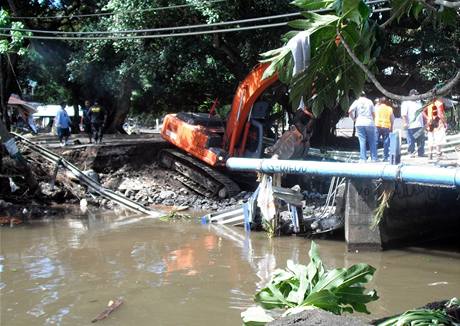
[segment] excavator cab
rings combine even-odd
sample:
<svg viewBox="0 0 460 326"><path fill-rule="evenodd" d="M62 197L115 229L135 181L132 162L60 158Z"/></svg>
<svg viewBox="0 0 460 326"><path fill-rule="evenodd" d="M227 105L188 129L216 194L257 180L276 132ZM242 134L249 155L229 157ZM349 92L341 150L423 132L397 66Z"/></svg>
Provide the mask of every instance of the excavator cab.
<svg viewBox="0 0 460 326"><path fill-rule="evenodd" d="M261 158L264 152L264 142L265 134L266 130L271 127L266 125L269 123L269 117L271 109L270 103L262 100L262 101L255 102L251 111L249 118L249 124L250 124L246 142L246 148L243 157L252 158Z"/></svg>

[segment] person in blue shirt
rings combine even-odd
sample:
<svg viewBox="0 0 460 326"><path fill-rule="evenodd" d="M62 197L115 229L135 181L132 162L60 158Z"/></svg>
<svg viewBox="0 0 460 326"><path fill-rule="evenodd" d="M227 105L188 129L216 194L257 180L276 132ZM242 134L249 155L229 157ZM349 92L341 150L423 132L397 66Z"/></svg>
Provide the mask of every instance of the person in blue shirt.
<svg viewBox="0 0 460 326"><path fill-rule="evenodd" d="M70 135L70 127L71 121L69 116L65 109L67 104L63 102L59 105L61 106L56 115L55 120L55 124L57 132L58 137L61 144L61 146L66 146Z"/></svg>

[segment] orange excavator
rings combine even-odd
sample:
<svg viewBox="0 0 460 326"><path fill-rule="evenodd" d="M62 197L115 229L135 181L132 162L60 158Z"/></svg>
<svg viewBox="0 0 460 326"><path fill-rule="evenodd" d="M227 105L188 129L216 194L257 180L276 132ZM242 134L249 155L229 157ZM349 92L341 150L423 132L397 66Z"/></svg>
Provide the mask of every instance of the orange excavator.
<svg viewBox="0 0 460 326"><path fill-rule="evenodd" d="M169 114L165 116L161 133L163 138L181 150L169 149L162 151L160 159L163 165L180 173L180 181L190 188L206 196L218 196L222 198L236 195L240 190L239 186L223 172L226 160L231 157L241 157L262 158L266 147L273 144L268 142L265 134L269 127L269 118L271 107L267 102L258 100L264 91L278 80L277 74L263 80L263 75L269 64L258 64L239 85L234 96L230 112L225 123L221 118L205 113L180 112L176 114Z"/></svg>

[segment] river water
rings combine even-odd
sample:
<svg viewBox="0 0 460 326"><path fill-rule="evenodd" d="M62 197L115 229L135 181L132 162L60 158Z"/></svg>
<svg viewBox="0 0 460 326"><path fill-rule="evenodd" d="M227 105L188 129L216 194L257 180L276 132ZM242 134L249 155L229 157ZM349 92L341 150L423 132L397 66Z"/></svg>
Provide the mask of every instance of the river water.
<svg viewBox="0 0 460 326"><path fill-rule="evenodd" d="M252 233L248 237L241 228L202 225L198 222L168 222L137 217L89 214L87 218L71 218L37 221L30 224L12 228L1 228L0 271L0 325L87 325L107 306L108 301L122 296L124 304L107 319L98 323L109 325L241 325L240 312L252 305L252 295L266 283L275 267L285 267L287 258L302 263L307 263L310 240L298 237L267 238L264 233ZM344 241L317 240L323 261L329 267L342 267L365 261L378 269L370 286L376 289L381 299L369 305L372 315L363 318L374 318L392 314L438 300L460 295L460 254L454 250L445 251L414 248L373 253L346 253Z"/></svg>

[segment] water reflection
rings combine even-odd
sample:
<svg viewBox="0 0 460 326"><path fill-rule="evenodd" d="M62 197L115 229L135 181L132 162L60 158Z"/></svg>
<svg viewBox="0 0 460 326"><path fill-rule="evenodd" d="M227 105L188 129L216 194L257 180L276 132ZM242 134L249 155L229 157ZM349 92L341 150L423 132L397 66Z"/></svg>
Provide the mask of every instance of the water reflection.
<svg viewBox="0 0 460 326"><path fill-rule="evenodd" d="M245 233L243 229L215 225L204 226L193 223L167 223L136 215L102 215L88 212L88 219L67 218L46 223L40 222L24 227L1 229L0 270L1 324L30 325L76 325L87 324L115 297L123 297L126 304L110 317L112 325L214 325L241 325L239 313L253 303L252 298L255 291L265 286L275 269L285 267L287 258L299 263L307 263L310 244L306 239L292 237L269 239L262 233ZM460 256L444 256L414 252L396 251L368 254L346 253L343 242L318 241L323 262L330 267L348 266L362 261L377 267L377 271L372 286L377 288L381 299L371 305L370 310L379 316L422 305L428 301L458 295L455 290L460 288Z"/></svg>

